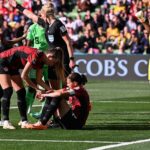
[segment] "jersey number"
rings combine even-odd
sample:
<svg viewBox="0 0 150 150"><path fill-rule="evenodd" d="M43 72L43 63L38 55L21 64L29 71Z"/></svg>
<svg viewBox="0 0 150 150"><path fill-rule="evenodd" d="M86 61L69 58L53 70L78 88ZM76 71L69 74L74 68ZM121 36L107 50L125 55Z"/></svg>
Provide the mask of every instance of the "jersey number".
<svg viewBox="0 0 150 150"><path fill-rule="evenodd" d="M39 38L37 37L35 37L35 43L38 44L39 44Z"/></svg>

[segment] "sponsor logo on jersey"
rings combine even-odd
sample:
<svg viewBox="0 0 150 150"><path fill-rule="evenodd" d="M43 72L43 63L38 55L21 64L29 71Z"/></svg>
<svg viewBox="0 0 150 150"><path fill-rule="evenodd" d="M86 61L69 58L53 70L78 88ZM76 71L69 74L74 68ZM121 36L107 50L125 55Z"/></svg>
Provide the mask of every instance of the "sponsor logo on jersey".
<svg viewBox="0 0 150 150"><path fill-rule="evenodd" d="M48 35L48 40L51 42L55 41L54 40L54 36L52 35Z"/></svg>

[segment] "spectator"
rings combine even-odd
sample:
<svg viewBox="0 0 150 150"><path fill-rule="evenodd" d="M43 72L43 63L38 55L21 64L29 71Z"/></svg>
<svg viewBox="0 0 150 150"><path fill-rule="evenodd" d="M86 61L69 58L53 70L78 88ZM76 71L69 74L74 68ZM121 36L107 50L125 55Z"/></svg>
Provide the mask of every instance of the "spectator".
<svg viewBox="0 0 150 150"><path fill-rule="evenodd" d="M112 21L115 15L114 10L115 9L111 8L109 13L109 17L111 21Z"/></svg>
<svg viewBox="0 0 150 150"><path fill-rule="evenodd" d="M131 47L129 45L131 37L131 33L129 31L127 26L125 26L123 30L125 38L126 38L126 48L127 48Z"/></svg>
<svg viewBox="0 0 150 150"><path fill-rule="evenodd" d="M141 39L143 36L143 28L141 24L138 24L137 27L137 35L140 40L141 40Z"/></svg>
<svg viewBox="0 0 150 150"><path fill-rule="evenodd" d="M94 13L93 18L93 22L92 20L91 24L95 31L97 30L97 29L101 24L99 21L99 17L97 13Z"/></svg>
<svg viewBox="0 0 150 150"><path fill-rule="evenodd" d="M53 0L54 6L55 9L57 13L62 12L63 11L62 7L63 3L62 5L62 0Z"/></svg>
<svg viewBox="0 0 150 150"><path fill-rule="evenodd" d="M59 11L58 16L59 16L59 20L62 21L63 24L65 25L67 22L67 17L64 13L64 11Z"/></svg>
<svg viewBox="0 0 150 150"><path fill-rule="evenodd" d="M89 23L92 23L93 22L93 18L90 11L88 10L87 10L85 15L84 20L85 25Z"/></svg>
<svg viewBox="0 0 150 150"><path fill-rule="evenodd" d="M135 21L133 20L133 16L129 15L129 18L127 22L126 21L126 25L129 29L129 31L134 30L138 29L137 28L137 25Z"/></svg>
<svg viewBox="0 0 150 150"><path fill-rule="evenodd" d="M104 31L106 31L109 25L110 20L109 15L110 14L105 14L104 17L104 21L102 25Z"/></svg>
<svg viewBox="0 0 150 150"><path fill-rule="evenodd" d="M73 19L70 17L67 18L67 23L65 24L66 28L73 28L74 29L75 28L74 25Z"/></svg>
<svg viewBox="0 0 150 150"><path fill-rule="evenodd" d="M106 31L107 41L110 41L111 42L115 40L115 37L116 39L119 35L119 31L120 32L118 28L114 26L115 25L111 22L110 21L109 26Z"/></svg>
<svg viewBox="0 0 150 150"><path fill-rule="evenodd" d="M68 29L67 27L68 34L71 40L72 40L72 44L74 49L77 48L77 42L79 38L79 35L75 33L76 32L72 29L74 28L69 27Z"/></svg>
<svg viewBox="0 0 150 150"><path fill-rule="evenodd" d="M95 12L97 15L97 19L99 23L99 27L100 25L102 28L104 20L104 14L103 16L101 8L99 8L95 10Z"/></svg>
<svg viewBox="0 0 150 150"><path fill-rule="evenodd" d="M81 16L78 12L77 15L75 19L73 20L74 24L74 31L77 33L82 32L84 24L83 19L82 21Z"/></svg>
<svg viewBox="0 0 150 150"><path fill-rule="evenodd" d="M102 29L102 27L98 27L98 34L96 38L96 42L98 46L101 51L105 48L105 46L107 39L106 34Z"/></svg>
<svg viewBox="0 0 150 150"><path fill-rule="evenodd" d="M90 29L90 35L92 43L92 44L88 51L88 54L97 54L101 53L101 51L98 46L96 40L96 34L97 34L93 28L91 31Z"/></svg>
<svg viewBox="0 0 150 150"><path fill-rule="evenodd" d="M125 6L123 5L121 0L117 0L116 2L116 6L115 4L113 8L114 9L114 13L115 15L119 15L121 13L119 12L124 12L125 10Z"/></svg>
<svg viewBox="0 0 150 150"><path fill-rule="evenodd" d="M144 52L148 54L150 54L150 45L149 38L149 34L147 30L144 30L144 35L141 40L140 42L143 47L143 51L141 52Z"/></svg>
<svg viewBox="0 0 150 150"><path fill-rule="evenodd" d="M7 16L9 12L7 8L4 6L4 2L1 0L0 3L0 15L1 13L4 17L4 19L6 15Z"/></svg>
<svg viewBox="0 0 150 150"><path fill-rule="evenodd" d="M36 14L38 14L42 7L42 3L41 0L34 0L32 3L32 11Z"/></svg>
<svg viewBox="0 0 150 150"><path fill-rule="evenodd" d="M143 53L143 49L142 45L141 45L139 40L136 34L137 33L132 33L132 34L129 44L131 48L130 49L130 53L133 54L138 54Z"/></svg>
<svg viewBox="0 0 150 150"><path fill-rule="evenodd" d="M91 9L91 5L90 0L77 0L77 6L78 12L83 12Z"/></svg>
<svg viewBox="0 0 150 150"><path fill-rule="evenodd" d="M143 25L150 33L148 20L150 12L148 8L149 2L148 0L140 0L142 1L136 0L105 0L105 2L102 0L99 1L95 0L88 0L92 2L90 2L90 6L92 6L82 13L77 13L75 15L75 11L71 12L69 11L72 10L72 5L75 9L75 4L78 3L74 0L69 1L68 5L66 0L61 0L53 0L53 3L57 3L58 1L61 6L61 11L63 11L63 16L59 17L61 13L59 14L58 15L59 11L57 14L60 20L66 25L67 21L67 16L72 17L72 25L71 25L74 31L79 34L79 38L83 33L84 29L84 26L86 26L86 24L91 23L93 27L97 30L99 26L103 27L104 33L108 28L108 24L111 20L114 24L116 28L120 31L124 30L124 26L128 26L130 34L132 30L137 30L137 34L141 39L143 36L143 30L142 32L140 28L138 31L139 21L141 20L137 20L137 18L135 15L136 11L138 11L142 9L143 15L146 20L144 19ZM2 1L1 4L2 2L1 8L7 8L5 9L9 12L8 13L4 13L4 20L10 23L10 22L14 23L14 15L15 17L17 11L11 7L7 1ZM31 10L36 11L37 15L40 7L41 7L41 3L44 4L46 3L46 0L34 0L33 2L30 0L25 0L29 6L26 6ZM93 11L91 14L90 10L94 7L91 5L98 2L97 8L91 11ZM22 14L18 14L21 16L16 16L17 20L15 22L19 19L20 21L20 17L22 21ZM73 17L78 16L78 14L80 15L79 20ZM31 21L26 18L25 22L26 21ZM35 7L35 6L37 5L37 11ZM124 33L126 37L126 33L124 32ZM127 39L127 44L128 42L128 37ZM130 49L130 46L127 47ZM81 0L82 2L85 0ZM32 5L32 9L30 8ZM114 14L114 10L115 8L115 12ZM83 15L86 14L85 16ZM105 20L104 18L105 15ZM26 29L26 24L25 27ZM107 43L109 42L108 40Z"/></svg>
<svg viewBox="0 0 150 150"><path fill-rule="evenodd" d="M88 51L90 47L91 49L92 41L90 35L90 31L89 30L85 30L83 36L80 37L78 43L77 47L82 51L80 52L87 53Z"/></svg>
<svg viewBox="0 0 150 150"><path fill-rule="evenodd" d="M123 31L121 31L120 34L115 40L112 45L114 45L112 46L118 49L119 49L118 54L123 54L125 52L126 44L127 39L126 38Z"/></svg>

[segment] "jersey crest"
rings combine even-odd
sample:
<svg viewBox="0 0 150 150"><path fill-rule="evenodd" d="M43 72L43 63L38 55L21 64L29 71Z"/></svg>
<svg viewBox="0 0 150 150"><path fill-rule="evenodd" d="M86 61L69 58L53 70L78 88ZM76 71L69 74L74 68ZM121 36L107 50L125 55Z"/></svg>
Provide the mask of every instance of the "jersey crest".
<svg viewBox="0 0 150 150"><path fill-rule="evenodd" d="M52 35L48 35L48 40L52 43L54 40L54 36Z"/></svg>

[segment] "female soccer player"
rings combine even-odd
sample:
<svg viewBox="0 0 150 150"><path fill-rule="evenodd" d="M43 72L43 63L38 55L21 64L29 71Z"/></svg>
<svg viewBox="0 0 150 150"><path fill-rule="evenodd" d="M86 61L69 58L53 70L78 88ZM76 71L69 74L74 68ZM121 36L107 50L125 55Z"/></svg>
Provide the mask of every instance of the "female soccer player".
<svg viewBox="0 0 150 150"><path fill-rule="evenodd" d="M15 0L9 0L11 5L14 7L16 7L21 12L29 18L33 20L32 21L37 23L41 26L47 30L45 32L46 38L50 48L60 47L63 49L64 57L64 63L66 75L66 78L71 72L71 68L73 68L75 64L73 54L73 48L66 28L60 20L56 19L55 15L54 14L54 8L52 2L48 2L45 4L43 6L41 10L42 18L41 18L30 11L24 8L19 4L17 4ZM52 73L50 75L49 73L49 78L51 81L52 87L55 87L55 89L59 89L60 87L60 83L59 79L56 75L55 71L53 67L50 67L48 71Z"/></svg>
<svg viewBox="0 0 150 150"><path fill-rule="evenodd" d="M2 103L2 108L4 124L3 127L5 129L15 129L15 128L9 121L9 115L10 101L12 94L13 88L16 92L18 101L17 101L20 114L22 122L21 125L22 128L27 128L28 126L26 110L27 112L25 96L27 94L23 85L23 80L24 80L26 84L34 89L38 92L42 92L46 90L46 91L51 89L42 79L42 69L44 64L57 67L56 68L57 74L60 78L64 79L64 73L63 75L64 70L63 65L63 54L61 49L59 48L55 48L50 51L47 51L46 54L34 48L23 46L19 46L21 47L16 47L0 53L0 84L3 90ZM32 68L37 70L36 71L36 78L37 84L33 83L28 76L29 73ZM22 69L21 74L21 76L18 69ZM43 89L42 91L39 87L40 85Z"/></svg>
<svg viewBox="0 0 150 150"><path fill-rule="evenodd" d="M37 24L38 23L35 23L31 25L28 30L26 40L27 38L27 46L33 46L31 47L36 48L44 52L48 50L48 46L49 47L45 37L45 29ZM27 89L26 95L27 105L28 113L32 116L36 118L38 118L40 116L42 109L42 107L40 111L41 112L34 113L32 109L32 105L35 99L35 96L36 92L33 88L29 87ZM44 65L43 72L44 81L48 83L48 66L46 65ZM32 69L29 74L30 79L34 82L36 83L36 70Z"/></svg>
<svg viewBox="0 0 150 150"><path fill-rule="evenodd" d="M83 85L86 84L87 80L86 76L78 74L79 73L71 73L67 78L67 84L68 88L66 89L62 89L54 91L50 93L44 94L39 94L38 97L41 98L49 97L50 98L49 100L47 99L41 116L40 121L39 121L31 126L30 127L30 128L35 129L47 129L47 125L46 125L48 121L57 108L59 107L60 117L61 118L57 119L58 122L63 129L81 129L85 124L89 114L90 108L90 104L89 95Z"/></svg>
<svg viewBox="0 0 150 150"><path fill-rule="evenodd" d="M8 49L8 48L12 48L13 46L13 44L17 43L23 40L24 38L25 40L26 34L23 35L23 36L16 38L9 40L11 39L9 39L7 34L5 34L6 31L5 31L2 33L0 33L0 52L2 52ZM3 92L0 86L0 126L3 126L3 121L1 119L1 102L2 92Z"/></svg>

